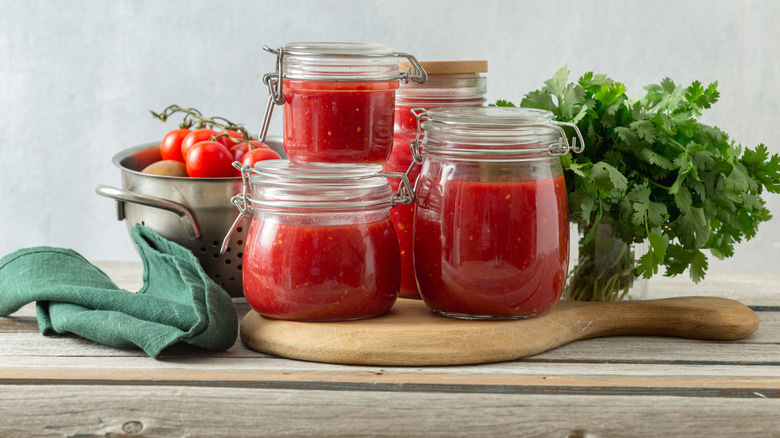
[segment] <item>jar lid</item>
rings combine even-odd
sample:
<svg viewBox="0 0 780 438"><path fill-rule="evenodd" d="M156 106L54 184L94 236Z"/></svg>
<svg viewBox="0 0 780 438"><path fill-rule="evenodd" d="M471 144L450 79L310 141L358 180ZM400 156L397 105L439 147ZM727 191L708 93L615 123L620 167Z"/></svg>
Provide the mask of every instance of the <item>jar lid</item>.
<svg viewBox="0 0 780 438"><path fill-rule="evenodd" d="M541 124L549 124L553 118L553 112L532 108L524 108L487 106L487 107L453 108L435 108L427 111L431 121L454 125L473 126L471 127L488 126L519 127Z"/></svg>
<svg viewBox="0 0 780 438"><path fill-rule="evenodd" d="M391 204L392 192L388 179L380 174L382 166L374 164L330 163L316 163L298 164L285 160L266 160L256 163L249 179L252 194L246 198L254 205L269 207L276 207L324 209L347 209Z"/></svg>
<svg viewBox="0 0 780 438"><path fill-rule="evenodd" d="M421 84L410 82L402 84L396 92L397 105L417 107L432 108L440 106L467 106L484 105L487 88L487 78L479 73L487 73L487 60L475 60L473 61L424 61L419 63L428 75L427 81ZM399 68L403 71L411 67L411 63L403 61L399 63Z"/></svg>
<svg viewBox="0 0 780 438"><path fill-rule="evenodd" d="M451 107L431 109L425 112L421 126L425 133L422 149L424 153L457 156L469 159L476 157L489 157L496 160L521 160L545 158L562 155L568 152L570 148L564 132L559 125L564 123L553 121L553 113L544 110L528 108L500 107Z"/></svg>
<svg viewBox="0 0 780 438"><path fill-rule="evenodd" d="M488 64L487 60L458 60L456 61L419 61L423 68L429 75L444 74L475 74L488 72ZM411 63L407 61L399 61L399 69L406 70L412 67Z"/></svg>
<svg viewBox="0 0 780 438"><path fill-rule="evenodd" d="M345 57L354 56L359 57L382 56L394 56L393 50L388 46L379 44L369 43L333 42L296 42L285 44L284 49L288 55L297 56L338 56Z"/></svg>
<svg viewBox="0 0 780 438"><path fill-rule="evenodd" d="M297 42L288 44L283 47L283 76L288 79L342 81L389 81L401 79L403 75L399 72L398 63L399 53L395 52L389 46L371 43L325 42Z"/></svg>
<svg viewBox="0 0 780 438"><path fill-rule="evenodd" d="M284 87L284 80L345 81L364 82L412 81L423 84L427 79L427 75L414 56L407 53L393 51L388 46L366 43L307 42L309 43L290 43L275 50L265 45L262 49L276 56L275 72L263 75L263 81L268 87L272 99L267 106L265 120L259 138L264 139L274 104L279 105L285 104ZM398 59L401 57L407 58L414 68L401 72L398 67Z"/></svg>

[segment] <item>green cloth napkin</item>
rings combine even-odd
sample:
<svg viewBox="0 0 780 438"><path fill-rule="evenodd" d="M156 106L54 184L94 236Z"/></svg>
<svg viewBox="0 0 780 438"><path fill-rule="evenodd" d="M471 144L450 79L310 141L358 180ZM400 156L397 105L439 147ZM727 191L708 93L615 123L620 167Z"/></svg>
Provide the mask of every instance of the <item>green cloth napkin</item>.
<svg viewBox="0 0 780 438"><path fill-rule="evenodd" d="M230 296L208 277L193 254L187 249L162 237L147 227L136 225L130 231L141 257L144 269L144 285L138 293L122 290L111 281L107 275L73 250L60 248L38 247L19 250L0 259L0 316L8 316L26 304L35 301L40 332L45 336L70 333L107 345L122 348L141 347L150 357L157 358L165 348L181 341L210 350L223 350L232 346L236 340L238 327L237 315Z"/></svg>

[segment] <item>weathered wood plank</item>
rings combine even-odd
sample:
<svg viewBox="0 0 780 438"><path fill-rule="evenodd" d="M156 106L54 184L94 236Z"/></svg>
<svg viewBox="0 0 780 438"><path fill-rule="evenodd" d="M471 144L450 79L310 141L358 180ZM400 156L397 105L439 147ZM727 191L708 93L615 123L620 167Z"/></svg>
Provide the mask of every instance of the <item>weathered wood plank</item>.
<svg viewBox="0 0 780 438"><path fill-rule="evenodd" d="M76 375L90 375L96 373L112 371L118 373L144 373L148 379L176 370L185 372L204 371L203 378L218 378L238 372L304 374L317 372L346 374L353 373L385 375L398 374L416 374L422 376L441 374L449 374L467 380L470 374L502 376L529 375L546 377L567 376L674 376L694 378L774 378L780 376L780 367L743 365L699 365L547 362L520 361L468 366L432 367L379 367L323 364L266 357L244 358L215 357L211 356L168 358L158 361L143 357L59 357L54 360L49 357L0 357L0 370L25 369L47 371L73 370Z"/></svg>
<svg viewBox="0 0 780 438"><path fill-rule="evenodd" d="M232 370L228 373L209 368L197 369L169 369L136 371L124 370L47 368L0 368L0 385L42 385L89 385L105 387L121 385L156 386L179 386L293 389L351 391L420 392L445 392L522 394L665 395L707 397L745 397L780 398L780 376L767 377L681 376L660 375L642 376L596 375L568 375L548 376L533 374L490 374L482 373L458 374L441 372L424 374L393 371L361 372L323 371L284 371Z"/></svg>
<svg viewBox="0 0 780 438"><path fill-rule="evenodd" d="M579 341L526 359L530 361L562 362L566 361L583 362L653 363L740 364L780 365L780 348L774 343L761 344L730 342L706 342L686 339L651 337L611 337ZM105 346L74 336L44 337L37 333L3 333L0 344L0 356L24 356L56 357L79 356L102 357L144 357L140 350L118 349ZM238 340L232 348L224 352L211 352L179 345L163 353L162 359L166 360L192 356L203 356L229 358L255 358L268 356L245 348Z"/></svg>
<svg viewBox="0 0 780 438"><path fill-rule="evenodd" d="M39 331L37 320L34 316L15 316L13 317L0 317L0 336L5 333L17 333L21 332L32 333L38 333Z"/></svg>
<svg viewBox="0 0 780 438"><path fill-rule="evenodd" d="M518 436L531 437L552 436L573 437L664 436L753 437L776 436L780 431L776 416L780 409L780 399L737 399L657 396L633 397L625 396L428 393L350 392L279 390L243 388L161 387L114 386L98 392L89 386L40 385L33 391L26 385L8 385L0 393L0 404L5 408L0 423L0 436L58 437L67 436L121 436L136 434L151 437L207 436L214 437L275 436L318 436L329 437L372 436L383 437L406 436Z"/></svg>
<svg viewBox="0 0 780 438"><path fill-rule="evenodd" d="M614 337L585 340L570 344L526 359L533 361L606 362L639 363L679 363L702 364L747 364L767 366L780 366L780 348L775 344L755 344L732 342L704 342L686 339L647 337Z"/></svg>
<svg viewBox="0 0 780 438"><path fill-rule="evenodd" d="M780 270L774 271L714 271L708 274L699 284L695 284L685 275L672 278L662 277L656 277L648 281L648 298L663 298L677 296L717 296L735 299L747 305L753 305L776 306L780 305Z"/></svg>

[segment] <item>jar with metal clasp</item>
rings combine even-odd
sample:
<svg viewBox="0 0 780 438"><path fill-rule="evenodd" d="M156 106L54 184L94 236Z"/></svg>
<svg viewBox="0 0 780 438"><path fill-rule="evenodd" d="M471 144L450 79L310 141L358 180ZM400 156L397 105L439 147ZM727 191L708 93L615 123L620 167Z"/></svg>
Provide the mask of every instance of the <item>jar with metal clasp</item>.
<svg viewBox="0 0 780 438"><path fill-rule="evenodd" d="M243 167L245 190L231 201L242 211L235 223L243 216L252 216L242 256L244 294L251 307L263 316L281 319L304 321L329 321L362 319L380 315L388 311L396 300L400 283L399 251L389 214L390 207L398 202L412 202L410 185L403 174L405 194L394 194L387 179L397 175L380 174L381 166L343 163L316 163L296 164L283 159L257 162L254 168Z"/></svg>
<svg viewBox="0 0 780 438"><path fill-rule="evenodd" d="M395 103L395 93L400 81L426 82L427 75L413 55L393 51L389 46L365 43L312 42L308 43L291 43L277 49L264 48L277 56L276 71L265 75L263 80L269 87L270 95L260 136L261 140L265 137L274 105L283 105L284 147L288 158L294 162L384 163L390 154L393 141L393 114ZM398 61L400 57L408 58L412 66L406 71L399 70Z"/></svg>
<svg viewBox="0 0 780 438"><path fill-rule="evenodd" d="M569 253L568 199L560 158L570 151L582 152L582 137L576 125L553 121L552 113L536 109L493 107L474 108L441 108L415 112L425 136L423 142L415 141L413 152L422 165L416 188L414 235L414 265L422 299L433 312L450 317L466 319L518 319L546 313L559 300L566 281ZM573 128L577 135L569 142L562 126Z"/></svg>
<svg viewBox="0 0 780 438"><path fill-rule="evenodd" d="M487 87L487 60L463 60L461 61L421 61L420 64L428 75L428 80L422 84L412 82L402 83L396 93L396 101L394 119L394 129L393 150L383 169L390 172L402 172L412 169L408 175L410 181L415 181L421 169L413 164L410 145L417 135L417 121L411 110L418 108L484 106ZM398 239L401 252L401 286L399 297L408 298L420 298L414 272L413 259L413 235L414 204L409 205L397 205L391 209L391 216ZM408 62L402 61L400 65L402 70L411 66ZM390 184L397 184L396 180L392 180Z"/></svg>

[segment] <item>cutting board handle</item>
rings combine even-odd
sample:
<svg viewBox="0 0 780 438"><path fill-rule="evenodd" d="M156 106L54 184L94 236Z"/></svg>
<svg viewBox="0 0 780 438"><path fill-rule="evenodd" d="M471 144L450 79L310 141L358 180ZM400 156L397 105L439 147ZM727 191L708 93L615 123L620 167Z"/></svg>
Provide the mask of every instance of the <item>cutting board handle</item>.
<svg viewBox="0 0 780 438"><path fill-rule="evenodd" d="M581 331L582 335L579 339L602 336L623 335L655 335L714 340L734 340L741 339L755 332L758 328L758 317L750 308L734 300L716 297L680 297L641 301L628 301L604 303L600 302L576 303L562 306L564 311L557 314L558 317L567 319L567 323L577 322L570 328Z"/></svg>

